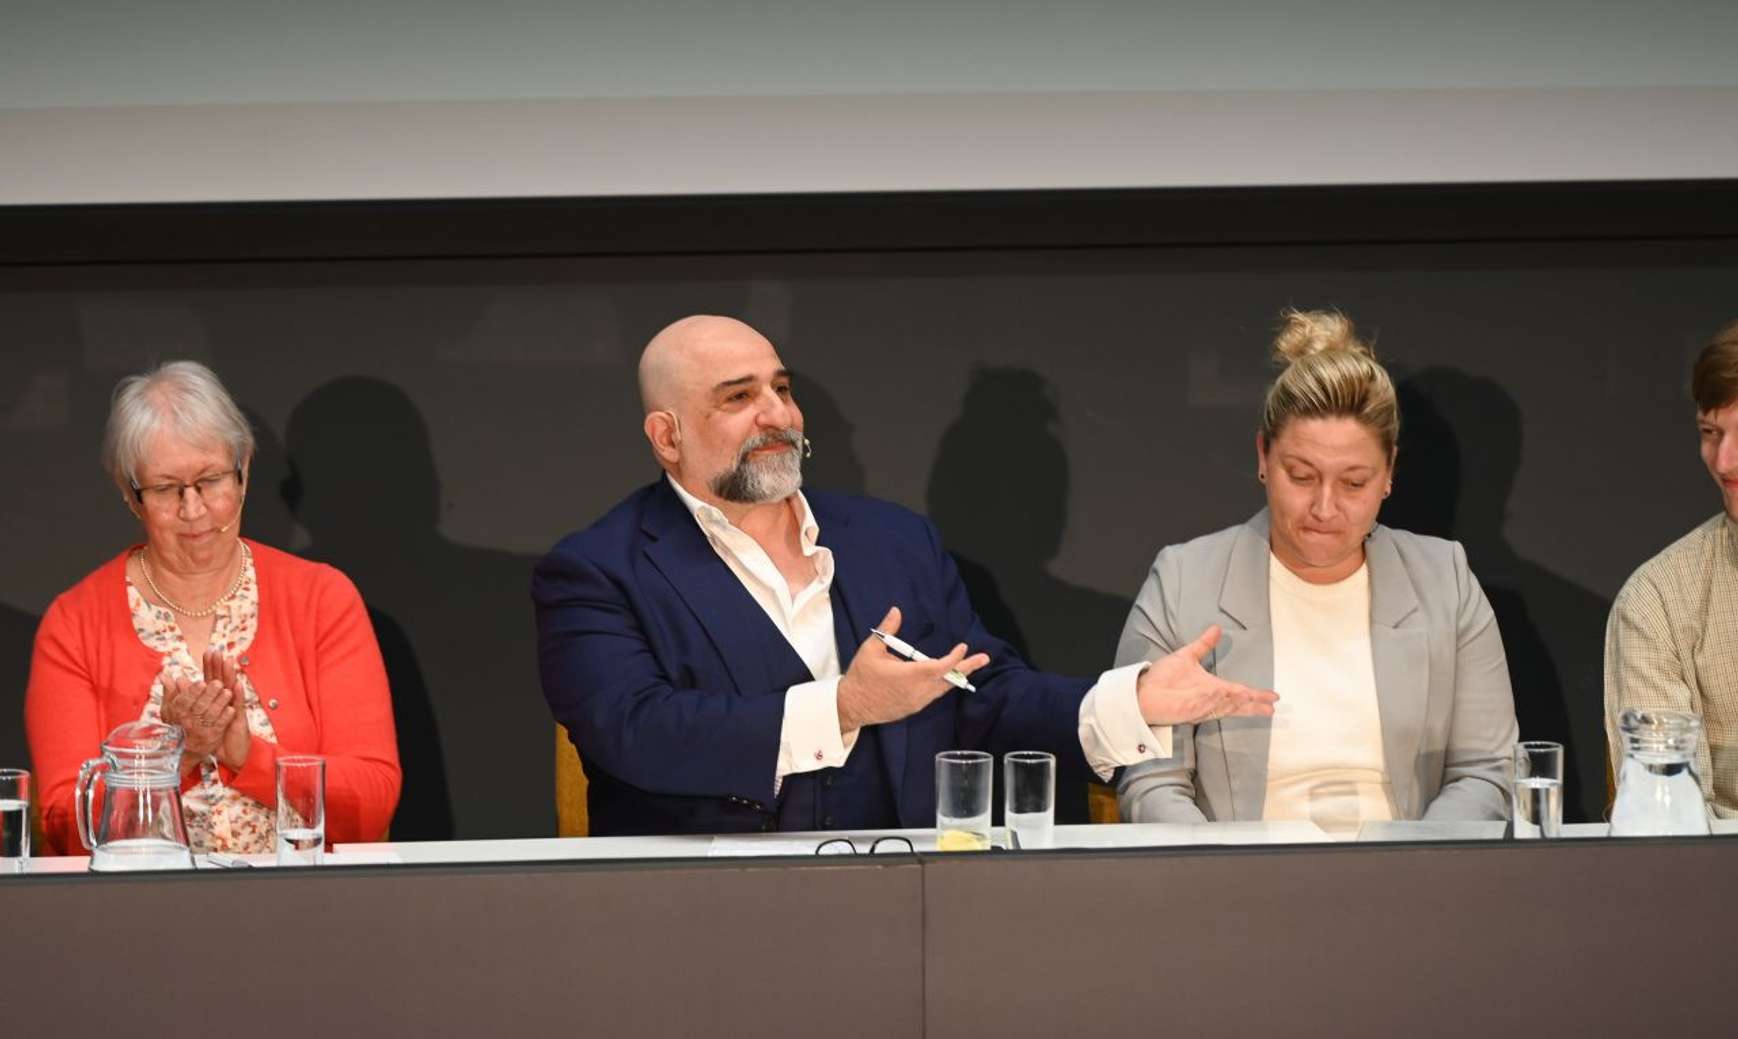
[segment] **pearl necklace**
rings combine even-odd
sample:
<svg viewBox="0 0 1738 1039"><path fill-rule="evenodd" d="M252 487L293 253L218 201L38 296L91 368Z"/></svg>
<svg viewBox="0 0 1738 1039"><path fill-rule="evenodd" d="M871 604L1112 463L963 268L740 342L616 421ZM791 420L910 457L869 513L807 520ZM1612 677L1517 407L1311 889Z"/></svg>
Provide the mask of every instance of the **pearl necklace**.
<svg viewBox="0 0 1738 1039"><path fill-rule="evenodd" d="M228 590L206 607L198 610L192 610L181 606L162 592L153 579L148 561L148 547L141 549L140 560L142 573L153 594L172 611L179 615L191 618L200 618L213 615L221 604L227 601L239 590L247 569L247 564L251 559L251 551L245 542L238 541L244 561Z"/></svg>

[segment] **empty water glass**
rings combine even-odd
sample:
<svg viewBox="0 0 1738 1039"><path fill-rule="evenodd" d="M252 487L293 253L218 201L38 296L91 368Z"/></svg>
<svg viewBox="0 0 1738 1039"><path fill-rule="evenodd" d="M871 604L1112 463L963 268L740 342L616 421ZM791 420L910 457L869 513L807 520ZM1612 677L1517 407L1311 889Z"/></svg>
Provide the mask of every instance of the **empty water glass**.
<svg viewBox="0 0 1738 1039"><path fill-rule="evenodd" d="M1547 741L1523 741L1514 745L1513 833L1517 839L1560 837L1561 833L1563 766L1563 748L1561 744Z"/></svg>
<svg viewBox="0 0 1738 1039"><path fill-rule="evenodd" d="M993 756L985 752L971 751L945 751L936 756L936 814L937 846L939 851L977 851L990 849Z"/></svg>
<svg viewBox="0 0 1738 1039"><path fill-rule="evenodd" d="M278 757L276 765L277 803L276 833L277 863L281 866L320 865L323 860L324 826L325 759L311 755L287 755Z"/></svg>
<svg viewBox="0 0 1738 1039"><path fill-rule="evenodd" d="M28 771L17 769L0 769L0 874L25 872L30 853L30 825L31 777Z"/></svg>
<svg viewBox="0 0 1738 1039"><path fill-rule="evenodd" d="M1055 756L1049 752L1019 751L1006 754L1003 759L1004 769L1005 819L1014 849L1047 848L1051 846L1054 820Z"/></svg>

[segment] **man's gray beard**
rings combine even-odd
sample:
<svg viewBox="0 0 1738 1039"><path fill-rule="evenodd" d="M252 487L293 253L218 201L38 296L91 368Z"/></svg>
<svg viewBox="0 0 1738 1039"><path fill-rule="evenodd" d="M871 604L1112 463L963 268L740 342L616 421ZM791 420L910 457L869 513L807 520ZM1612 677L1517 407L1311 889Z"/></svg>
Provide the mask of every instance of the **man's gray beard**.
<svg viewBox="0 0 1738 1039"><path fill-rule="evenodd" d="M712 480L711 487L717 498L739 504L762 504L781 500L795 493L801 486L801 451L802 433L793 430L758 435L745 443L734 466ZM777 443L787 443L791 449L758 459L749 456L754 450Z"/></svg>

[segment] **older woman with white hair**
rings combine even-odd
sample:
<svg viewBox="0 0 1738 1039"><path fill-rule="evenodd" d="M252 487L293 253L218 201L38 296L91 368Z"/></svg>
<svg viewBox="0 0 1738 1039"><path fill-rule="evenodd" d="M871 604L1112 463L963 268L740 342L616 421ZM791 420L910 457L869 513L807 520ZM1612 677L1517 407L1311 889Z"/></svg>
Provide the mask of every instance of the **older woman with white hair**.
<svg viewBox="0 0 1738 1039"><path fill-rule="evenodd" d="M37 634L25 708L28 742L42 792L43 824L51 847L63 854L79 853L73 791L80 762L97 755L105 734L127 721L159 718L185 729L181 801L195 851L266 853L274 847L275 763L279 754L316 753L327 758L327 841L376 840L385 832L397 802L401 779L386 672L362 600L349 580L336 570L241 538L240 529L255 439L246 419L212 371L198 363L178 360L120 381L113 396L103 447L103 459L125 506L141 525L144 541L127 549L59 596L48 608Z"/></svg>

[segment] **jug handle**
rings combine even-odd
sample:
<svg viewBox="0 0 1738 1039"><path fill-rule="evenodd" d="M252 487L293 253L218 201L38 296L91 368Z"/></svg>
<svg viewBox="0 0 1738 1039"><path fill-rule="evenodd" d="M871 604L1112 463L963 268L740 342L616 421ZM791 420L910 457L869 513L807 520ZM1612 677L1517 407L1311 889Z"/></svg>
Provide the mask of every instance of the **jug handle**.
<svg viewBox="0 0 1738 1039"><path fill-rule="evenodd" d="M75 802L77 829L81 841L87 850L95 850L96 838L92 828L92 804L95 792L95 782L108 767L105 759L95 758L85 761L80 769L75 789Z"/></svg>

